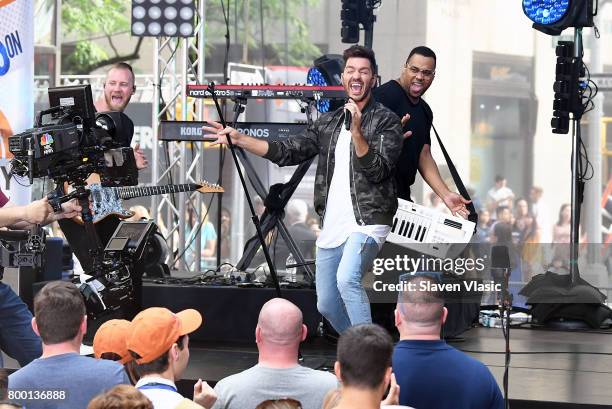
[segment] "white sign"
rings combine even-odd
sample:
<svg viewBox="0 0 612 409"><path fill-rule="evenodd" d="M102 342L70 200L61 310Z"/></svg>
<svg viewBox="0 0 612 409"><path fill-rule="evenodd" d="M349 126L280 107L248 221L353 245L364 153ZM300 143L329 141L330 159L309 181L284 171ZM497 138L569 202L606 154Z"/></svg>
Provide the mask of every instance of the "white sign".
<svg viewBox="0 0 612 409"><path fill-rule="evenodd" d="M599 91L612 91L612 73L606 73L604 74L591 74L591 78L597 85Z"/></svg>
<svg viewBox="0 0 612 409"><path fill-rule="evenodd" d="M30 201L30 188L22 186L13 179L7 180L7 170L12 156L8 150L8 137L21 132L33 126L34 109L33 98L34 55L33 8L33 0L0 0L0 148L0 187L14 203L25 204ZM5 190L10 184L10 193Z"/></svg>

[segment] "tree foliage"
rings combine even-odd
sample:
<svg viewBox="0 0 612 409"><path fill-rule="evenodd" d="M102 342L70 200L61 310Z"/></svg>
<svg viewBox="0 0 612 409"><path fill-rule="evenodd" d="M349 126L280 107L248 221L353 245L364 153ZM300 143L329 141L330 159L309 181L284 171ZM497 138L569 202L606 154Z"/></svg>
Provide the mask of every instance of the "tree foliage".
<svg viewBox="0 0 612 409"><path fill-rule="evenodd" d="M268 61L288 65L310 65L313 58L320 54L320 49L309 40L309 30L303 18L305 9L318 7L320 0L208 0L206 12L207 30L207 38L223 38L226 30L221 2L224 6L228 14L232 43L240 43L247 48L246 57L243 63L260 63L253 60L251 51L260 48L261 23L261 13L263 10L264 42L275 51L275 55L266 55ZM286 15L287 21L287 39L284 38L284 19ZM287 51L285 59L285 46Z"/></svg>
<svg viewBox="0 0 612 409"><path fill-rule="evenodd" d="M206 9L205 13L207 36L207 42L222 43L226 29L221 4L225 7L229 6L228 13L230 32L234 33L234 28L238 28L238 38L232 38L232 43L241 43L246 49L246 63L260 63L252 60L252 50L260 48L261 11L263 11L264 29L264 38L266 45L274 50L274 55L266 55L268 62L290 65L309 65L314 57L321 53L319 49L309 41L308 28L303 19L305 7L316 7L320 0L206 0ZM73 51L64 60L64 71L82 74L86 74L97 68L123 60L137 59L142 38L137 43L134 51L127 55L122 55L115 46L114 36L130 31L131 0L62 0L62 23L65 35L78 38ZM108 46L102 41L92 41L106 38ZM287 28L287 40L283 37ZM286 26L284 21L285 15L287 19Z"/></svg>
<svg viewBox="0 0 612 409"><path fill-rule="evenodd" d="M129 31L131 4L130 0L62 0L62 23L65 34L71 35L79 39L76 43L74 50L66 60L68 64L67 70L79 73L88 73L94 69L99 67L101 63L108 60L122 57L113 43L113 35ZM114 53L109 55L109 50L91 39L100 37L108 39L109 48Z"/></svg>

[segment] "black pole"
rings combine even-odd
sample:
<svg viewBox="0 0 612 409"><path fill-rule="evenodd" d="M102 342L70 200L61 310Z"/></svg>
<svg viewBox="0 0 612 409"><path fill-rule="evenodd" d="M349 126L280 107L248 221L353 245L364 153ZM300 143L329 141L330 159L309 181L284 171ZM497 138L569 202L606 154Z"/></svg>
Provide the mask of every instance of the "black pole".
<svg viewBox="0 0 612 409"><path fill-rule="evenodd" d="M504 408L509 409L509 373L511 356L510 343L510 318L512 307L512 296L509 290L509 285L510 267L504 270L502 303L501 306L501 320L502 330L505 340L505 360L503 380L504 398Z"/></svg>
<svg viewBox="0 0 612 409"><path fill-rule="evenodd" d="M217 223L218 233L217 237L216 260L216 264L218 268L221 264L221 248L223 244L223 238L221 233L222 227L222 218L223 192L220 192L217 197ZM219 171L218 182L219 186L222 186L223 178L223 151L222 147L219 147L219 162L218 173Z"/></svg>
<svg viewBox="0 0 612 409"><path fill-rule="evenodd" d="M576 109L573 113L572 152L571 161L571 174L572 178L571 195L571 213L570 236L570 275L571 285L576 285L580 277L578 266L579 248L579 235L580 211L582 200L582 192L581 185L584 183L580 181L581 168L579 170L581 131L580 123L583 110L579 99ZM581 28L575 28L574 39L574 56L577 60L576 65L582 68L582 55L583 49ZM579 78L572 78L572 81L579 81ZM577 68L578 76L581 68ZM577 98L573 94L570 98Z"/></svg>
<svg viewBox="0 0 612 409"><path fill-rule="evenodd" d="M369 22L364 28L365 33L364 34L364 46L369 49L372 49L373 43L373 22Z"/></svg>
<svg viewBox="0 0 612 409"><path fill-rule="evenodd" d="M277 296L282 298L282 294L277 274L269 253L261 228L258 217L257 216L251 199L248 193L246 182L240 166L236 152L236 148L233 143L229 134L227 137L227 144L229 148L244 191L251 214L252 221L256 229L259 240L275 286ZM208 87L208 91L211 95L215 104L220 120L224 128L227 126L216 95L214 91L214 84L210 83ZM239 98L235 102L233 123L237 123L239 116L243 109L242 102Z"/></svg>
<svg viewBox="0 0 612 409"><path fill-rule="evenodd" d="M373 45L374 24L376 20L376 16L374 14L374 9L371 4L367 2L364 9L362 9L365 15L362 21L363 26L364 30L364 46L369 49L372 49Z"/></svg>

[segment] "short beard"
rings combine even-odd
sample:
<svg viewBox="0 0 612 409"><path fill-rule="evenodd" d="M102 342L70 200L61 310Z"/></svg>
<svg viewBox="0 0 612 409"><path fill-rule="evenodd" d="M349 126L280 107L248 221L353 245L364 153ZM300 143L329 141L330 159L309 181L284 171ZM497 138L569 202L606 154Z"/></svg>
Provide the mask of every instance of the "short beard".
<svg viewBox="0 0 612 409"><path fill-rule="evenodd" d="M115 110L114 109L112 102L112 95L110 98L105 95L105 97L106 105L112 110L114 110L114 112L123 112L125 109L130 100L130 98L127 98L119 107L119 109Z"/></svg>
<svg viewBox="0 0 612 409"><path fill-rule="evenodd" d="M356 99L352 98L350 98L354 100L352 101L359 102L365 100L369 97L371 92L371 88L367 88L367 89L360 98ZM364 85L365 87L365 84Z"/></svg>

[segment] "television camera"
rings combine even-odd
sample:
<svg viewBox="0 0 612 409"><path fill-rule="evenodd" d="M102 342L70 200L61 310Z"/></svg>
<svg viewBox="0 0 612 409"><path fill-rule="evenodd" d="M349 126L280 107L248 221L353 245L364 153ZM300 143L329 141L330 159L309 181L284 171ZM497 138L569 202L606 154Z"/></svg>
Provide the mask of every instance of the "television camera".
<svg viewBox="0 0 612 409"><path fill-rule="evenodd" d="M89 204L90 191L86 187L86 180L93 173L100 174L102 186L117 186L136 185L138 181L138 172L132 148L129 147L133 133L133 122L121 112L108 112L96 113L90 85L48 88L50 108L37 114L35 127L9 138L9 150L15 155L11 162L11 173L23 177L28 177L31 183L34 178L48 177L54 180L57 188L46 196L55 213L61 211L61 204L73 199L78 200L82 209L81 214L90 248L90 254L93 264L86 283L80 287L86 301L90 315L94 317L104 312L116 310L132 298L133 288L130 273L133 269L134 258L127 248L120 250L103 248L93 223L93 219ZM72 185L74 191L65 194L65 184Z"/></svg>
<svg viewBox="0 0 612 409"><path fill-rule="evenodd" d="M58 182L77 182L85 179L93 172L101 175L103 186L121 186L137 184L138 175L133 152L129 145L133 132L133 123L125 114L118 112L109 112L95 113L90 85L48 88L50 108L37 114L35 127L9 138L9 149L14 155L11 165L13 174L20 176L28 176L31 183L34 178L49 177Z"/></svg>
<svg viewBox="0 0 612 409"><path fill-rule="evenodd" d="M31 230L0 230L0 266L5 267L31 267L37 269L41 269L44 262L45 232L39 225L35 225ZM3 268L0 268L0 279L2 279Z"/></svg>
<svg viewBox="0 0 612 409"><path fill-rule="evenodd" d="M148 239L157 231L157 225L151 221L122 221L114 232L104 250L103 267L107 274L92 277L81 284L80 289L84 297L88 313L94 318L103 313L117 310L134 302L134 279L141 279L135 271L135 264L139 262L143 256Z"/></svg>

